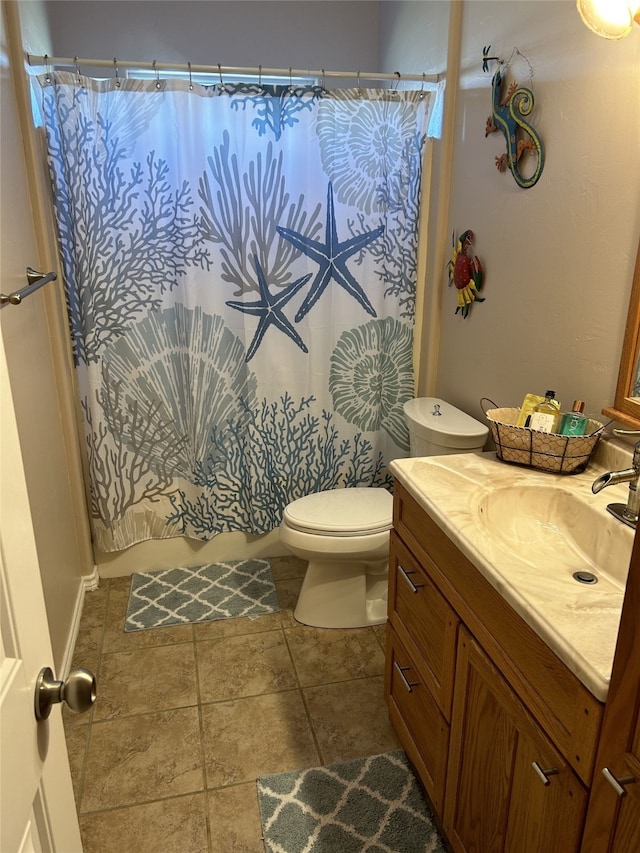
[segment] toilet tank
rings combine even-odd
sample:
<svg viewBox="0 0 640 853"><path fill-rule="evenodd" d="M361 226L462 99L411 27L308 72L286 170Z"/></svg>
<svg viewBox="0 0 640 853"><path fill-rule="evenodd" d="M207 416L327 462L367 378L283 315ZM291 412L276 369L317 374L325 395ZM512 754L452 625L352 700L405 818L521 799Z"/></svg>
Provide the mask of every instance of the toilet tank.
<svg viewBox="0 0 640 853"><path fill-rule="evenodd" d="M457 408L438 398L424 397L409 400L404 403L404 411L410 435L410 453L412 457L456 454L466 452L481 451L488 437L488 427Z"/></svg>

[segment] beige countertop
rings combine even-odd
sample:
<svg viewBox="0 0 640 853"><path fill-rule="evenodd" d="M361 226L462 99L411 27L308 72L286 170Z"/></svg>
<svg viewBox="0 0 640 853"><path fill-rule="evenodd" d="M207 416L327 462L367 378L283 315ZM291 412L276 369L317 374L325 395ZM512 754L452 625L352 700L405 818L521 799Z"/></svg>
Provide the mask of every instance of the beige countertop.
<svg viewBox="0 0 640 853"><path fill-rule="evenodd" d="M574 475L558 475L503 463L492 453L402 459L391 462L390 471L492 585L600 701L607 697L634 532L605 510L609 502L626 502L627 485L608 487L595 496L590 489L595 478L604 471L625 467L625 457L602 451L583 473ZM589 570L599 578L597 584L585 585L572 578L574 571ZM549 504L548 517L538 509Z"/></svg>

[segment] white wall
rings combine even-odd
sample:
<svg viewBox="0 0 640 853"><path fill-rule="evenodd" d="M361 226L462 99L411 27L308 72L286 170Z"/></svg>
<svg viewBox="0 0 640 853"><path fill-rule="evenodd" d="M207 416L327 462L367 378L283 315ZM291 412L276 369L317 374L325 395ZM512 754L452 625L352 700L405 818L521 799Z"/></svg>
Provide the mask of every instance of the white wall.
<svg viewBox="0 0 640 853"><path fill-rule="evenodd" d="M90 2L52 0L46 3L54 51L57 56L73 57L138 59L229 66L257 66L289 68L340 70L377 70L378 24L378 3L371 0L355 2L328 1L288 2L284 0L216 0L209 2L194 0L95 0Z"/></svg>
<svg viewBox="0 0 640 853"><path fill-rule="evenodd" d="M518 406L525 393L553 388L567 407L576 398L584 399L591 413L613 402L628 301L640 231L640 27L622 42L608 42L590 33L580 21L573 0L551 2L492 2L463 0L460 82L456 108L452 182L448 233L472 229L476 236L475 250L486 268L485 302L474 306L467 320L455 315L455 294L447 285L446 270L429 287L439 289L443 304L436 393L477 416L483 394L505 406ZM506 149L500 134L484 135L485 122L491 110L491 75L482 73L482 48L486 45L506 60L515 46L531 61L536 108L530 119L545 142L546 165L539 183L529 190L520 190L509 173L499 174L493 160ZM390 46L382 55L382 64L389 68L400 62L416 67L437 26L440 42L445 42L441 1L381 3L380 38ZM527 63L519 59L510 69L519 83L529 86ZM429 34L424 45L415 33Z"/></svg>
<svg viewBox="0 0 640 853"><path fill-rule="evenodd" d="M405 73L419 74L441 73L447 66L447 38L449 15L449 3L444 0L434 0L430 3L423 0L412 0L408 2L401 0L388 0L379 4L379 45L380 63L384 70L398 70Z"/></svg>

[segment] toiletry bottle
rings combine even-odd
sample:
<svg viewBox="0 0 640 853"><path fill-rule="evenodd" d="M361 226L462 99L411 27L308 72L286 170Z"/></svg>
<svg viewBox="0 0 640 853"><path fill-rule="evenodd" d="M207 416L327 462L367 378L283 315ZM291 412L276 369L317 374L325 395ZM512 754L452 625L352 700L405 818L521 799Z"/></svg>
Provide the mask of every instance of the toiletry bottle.
<svg viewBox="0 0 640 853"><path fill-rule="evenodd" d="M521 427L528 427L530 423L530 419L536 405L544 401L545 398L531 393L526 394L517 417L516 426Z"/></svg>
<svg viewBox="0 0 640 853"><path fill-rule="evenodd" d="M531 429L534 429L540 432L551 433L557 432L556 431L560 415L560 404L555 398L555 391L551 390L547 390L545 394L545 399L534 408L529 425Z"/></svg>
<svg viewBox="0 0 640 853"><path fill-rule="evenodd" d="M572 411L562 415L559 432L563 435L570 436L579 436L584 435L587 429L588 419L583 413L584 409L584 401L576 400L573 405Z"/></svg>

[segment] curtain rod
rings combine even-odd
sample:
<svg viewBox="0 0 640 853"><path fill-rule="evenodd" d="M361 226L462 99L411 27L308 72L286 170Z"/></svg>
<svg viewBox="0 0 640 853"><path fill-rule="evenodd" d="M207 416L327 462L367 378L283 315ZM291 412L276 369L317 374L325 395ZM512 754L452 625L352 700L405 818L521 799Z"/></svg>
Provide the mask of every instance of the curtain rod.
<svg viewBox="0 0 640 853"><path fill-rule="evenodd" d="M205 73L218 74L222 77L226 74L244 74L289 77L350 78L438 83L444 78L444 74L410 74L373 72L312 70L306 69L254 67L211 66L186 63L160 63L155 61L107 60L73 57L66 58L45 56L35 56L28 54L27 61L30 66L61 66L85 66L111 68L114 72L123 67L130 67L160 72L164 70L178 70L186 73Z"/></svg>

